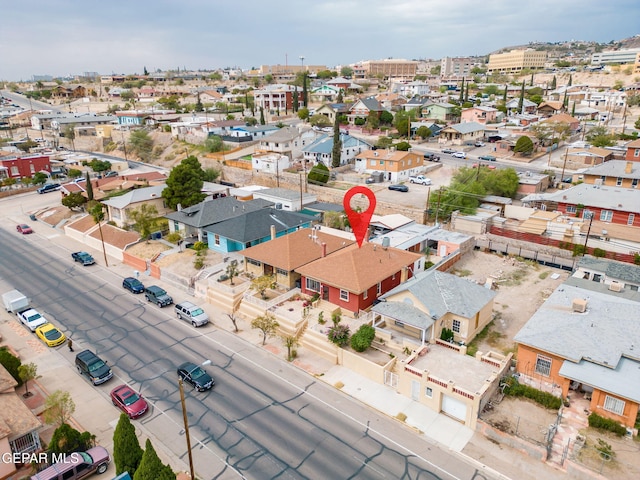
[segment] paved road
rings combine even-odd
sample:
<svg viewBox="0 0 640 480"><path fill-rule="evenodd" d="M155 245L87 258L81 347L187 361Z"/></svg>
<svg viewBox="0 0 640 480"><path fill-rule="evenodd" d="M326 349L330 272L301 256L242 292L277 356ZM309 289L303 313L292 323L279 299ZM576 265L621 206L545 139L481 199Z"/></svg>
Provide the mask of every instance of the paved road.
<svg viewBox="0 0 640 480"><path fill-rule="evenodd" d="M185 443L181 430L181 411L174 367L185 360L200 362L208 358L213 363L208 369L218 383L211 392L199 393L187 389L187 401L196 469L199 478L424 478L465 479L478 478L476 470L404 427L266 352L229 333L210 325L197 330L175 320L171 309L161 310L120 288L121 277L101 266L82 267L70 261L69 238L49 238L54 230L39 224L35 235L21 237L13 231L15 219L23 215L17 204L31 205L47 199L29 193L20 199L0 200L1 215L10 217L0 229L0 274L4 288L8 284L31 296L32 302L72 337L76 346L92 348L110 362L117 378L138 388L153 405L153 410L139 422L179 458L186 459ZM95 409L111 409L106 396L117 380L95 388L102 392L105 402ZM178 300L187 295L172 292Z"/></svg>

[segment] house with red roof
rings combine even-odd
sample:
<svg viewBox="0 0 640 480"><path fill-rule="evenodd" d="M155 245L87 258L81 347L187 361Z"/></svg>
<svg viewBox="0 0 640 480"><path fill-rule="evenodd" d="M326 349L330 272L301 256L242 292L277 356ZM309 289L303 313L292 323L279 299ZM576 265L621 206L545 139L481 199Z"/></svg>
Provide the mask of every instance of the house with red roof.
<svg viewBox="0 0 640 480"><path fill-rule="evenodd" d="M310 295L319 294L322 299L331 303L344 310L356 313L369 307L381 296L424 269L424 257L419 254L371 243L363 243L361 248L354 244L295 269L301 277L301 289L304 294Z"/></svg>

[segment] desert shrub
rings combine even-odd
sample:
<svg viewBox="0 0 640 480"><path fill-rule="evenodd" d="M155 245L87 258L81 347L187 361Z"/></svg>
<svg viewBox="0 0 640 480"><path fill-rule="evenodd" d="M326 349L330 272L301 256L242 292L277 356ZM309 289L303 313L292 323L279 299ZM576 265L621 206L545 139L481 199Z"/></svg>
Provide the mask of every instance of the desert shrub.
<svg viewBox="0 0 640 480"><path fill-rule="evenodd" d="M598 429L603 430L609 431L619 436L624 436L626 433L626 428L618 422L614 420L603 417L595 413L591 413L588 418L588 422L590 427Z"/></svg>
<svg viewBox="0 0 640 480"><path fill-rule="evenodd" d="M371 325L365 324L360 326L358 330L351 337L351 346L354 350L358 352L362 352L369 348L372 342L375 337L375 330Z"/></svg>
<svg viewBox="0 0 640 480"><path fill-rule="evenodd" d="M182 238L180 233L178 232L173 232L167 235L166 235L165 239L169 242L174 243L172 244L177 244L180 239Z"/></svg>
<svg viewBox="0 0 640 480"><path fill-rule="evenodd" d="M339 325L335 325L329 329L328 338L330 341L341 347L345 346L349 341L349 326L347 325L337 324Z"/></svg>

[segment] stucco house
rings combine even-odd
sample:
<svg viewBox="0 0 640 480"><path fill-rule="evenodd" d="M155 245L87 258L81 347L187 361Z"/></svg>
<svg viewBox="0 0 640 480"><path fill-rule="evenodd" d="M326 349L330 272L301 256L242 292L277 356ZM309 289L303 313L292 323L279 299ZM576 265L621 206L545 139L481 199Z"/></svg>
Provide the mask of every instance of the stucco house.
<svg viewBox="0 0 640 480"><path fill-rule="evenodd" d="M304 160L307 164L314 165L321 163L328 166L332 164L333 135L321 135L312 143L303 148L303 156ZM341 148L340 164L345 165L354 162L355 156L365 150L370 149L372 145L363 140L351 136L347 134L340 134Z"/></svg>
<svg viewBox="0 0 640 480"><path fill-rule="evenodd" d="M260 140L258 148L259 151L274 152L287 156L292 160L297 159L302 157L302 151L305 146L313 142L318 136L316 132L310 129L302 131L295 127L288 126L282 128L263 139Z"/></svg>
<svg viewBox="0 0 640 480"><path fill-rule="evenodd" d="M582 172L582 176L584 183L591 184L599 184L609 186L616 186L626 188L637 188L640 181L640 163L630 161L614 160L610 160L606 162L587 169Z"/></svg>
<svg viewBox="0 0 640 480"><path fill-rule="evenodd" d="M375 150L365 150L355 156L355 169L359 174L368 173L383 172L384 181L390 181L394 182L403 181L408 181L409 176L421 173L424 169L425 163L423 156L413 152L382 149Z"/></svg>
<svg viewBox="0 0 640 480"><path fill-rule="evenodd" d="M294 212L289 212L273 208L266 208L244 213L204 228L207 235L209 249L222 253L237 252L249 247L267 242L281 236L286 235L301 229L305 229L311 225L313 220L310 216Z"/></svg>
<svg viewBox="0 0 640 480"><path fill-rule="evenodd" d="M497 115L499 111L495 108L486 106L476 106L462 110L461 115L461 123L470 122L475 122L483 124L491 123L495 123L497 120Z"/></svg>
<svg viewBox="0 0 640 480"><path fill-rule="evenodd" d="M166 204L162 196L165 185L150 186L152 187L134 189L123 195L117 196L100 202L107 207L108 220L113 222L120 227L125 227L136 222L128 217L131 211L140 209L142 205L147 205L147 208L154 207L160 217L171 211L171 210Z"/></svg>
<svg viewBox="0 0 640 480"><path fill-rule="evenodd" d="M453 120L454 116L454 109L456 106L452 104L440 102L441 103L428 103L424 105L421 109L421 116L428 119L444 121L449 121Z"/></svg>
<svg viewBox="0 0 640 480"><path fill-rule="evenodd" d="M246 271L256 276L269 275L275 275L275 280L277 284L286 289L290 289L301 286L300 275L297 269L311 262L333 253L354 243L353 241L324 232L320 226L312 228L305 228L251 247L242 252L245 258L245 267Z"/></svg>
<svg viewBox="0 0 640 480"><path fill-rule="evenodd" d="M449 143L455 145L463 145L466 143L471 143L484 137L485 127L483 124L473 121L471 122L460 123L441 129L439 137L439 143Z"/></svg>
<svg viewBox="0 0 640 480"><path fill-rule="evenodd" d="M587 278L577 278L573 276L552 293L514 338L518 345L517 366L520 381L565 398L569 395L571 389L584 393L586 399L590 399L590 411L632 428L636 421L640 399L640 357L636 346L640 340L640 324L636 321L640 316L640 298L637 291L613 288ZM624 265L629 269L638 269L631 265Z"/></svg>
<svg viewBox="0 0 640 480"><path fill-rule="evenodd" d="M365 241L359 249L357 245L351 245L296 269L301 276L301 289L304 294L310 295L319 294L322 299L339 307L343 310L356 313L369 307L382 295L424 269L424 259L422 255L393 248L382 247Z"/></svg>
<svg viewBox="0 0 640 480"><path fill-rule="evenodd" d="M373 310L381 314L381 322L386 324L388 328L397 328L413 336L422 344L434 341L439 338L443 329L447 328L453 332L455 342L467 344L491 321L495 292L461 277L432 269L419 274L381 296L381 303L373 307ZM390 305L401 304L405 306L401 311L410 311L424 315L425 322L407 327L400 316L389 312L395 311Z"/></svg>
<svg viewBox="0 0 640 480"><path fill-rule="evenodd" d="M340 116L342 115L347 116L351 107L351 104L343 103L327 103L315 110L315 115L324 115L330 120L332 125L335 122L336 116Z"/></svg>

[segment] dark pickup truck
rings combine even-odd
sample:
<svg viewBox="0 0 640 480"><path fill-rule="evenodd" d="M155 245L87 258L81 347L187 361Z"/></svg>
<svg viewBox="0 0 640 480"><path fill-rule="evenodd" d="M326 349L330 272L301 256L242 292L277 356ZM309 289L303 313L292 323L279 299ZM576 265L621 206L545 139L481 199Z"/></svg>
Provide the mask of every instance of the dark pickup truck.
<svg viewBox="0 0 640 480"><path fill-rule="evenodd" d="M108 364L90 350L84 350L76 355L75 363L78 371L81 375L86 375L93 384L94 385L102 384L112 378L113 374Z"/></svg>

